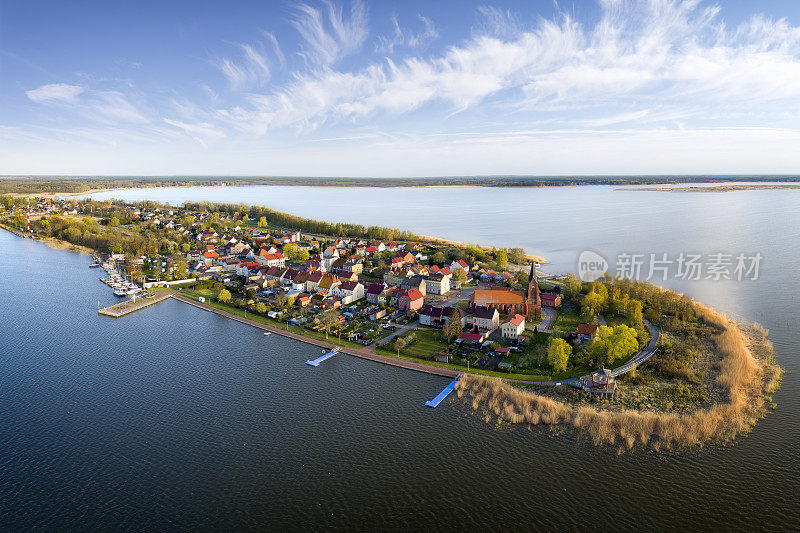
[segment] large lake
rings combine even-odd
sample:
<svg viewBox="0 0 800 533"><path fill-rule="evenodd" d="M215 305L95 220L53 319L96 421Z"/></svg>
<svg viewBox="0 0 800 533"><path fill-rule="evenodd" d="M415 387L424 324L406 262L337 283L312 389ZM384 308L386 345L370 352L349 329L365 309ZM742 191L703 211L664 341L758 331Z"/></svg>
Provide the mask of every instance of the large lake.
<svg viewBox="0 0 800 533"><path fill-rule="evenodd" d="M0 406L0 529L295 529L319 527L346 529L537 529L552 528L740 530L751 529L795 530L800 520L798 460L800 435L798 361L800 290L796 268L800 237L800 191L753 191L730 193L625 192L606 187L519 189L326 189L274 188L139 189L93 196L167 201L206 200L260 204L314 218L389 225L464 241L522 247L553 260L552 270L574 270L578 250L592 249L609 256L622 252L760 252L764 257L758 281L668 281L663 283L747 320L757 320L769 328L786 375L775 411L732 446L709 446L699 450L659 453L640 451L618 455L616 448L595 447L570 433L555 435L547 429L488 425L452 396L435 410L423 406L448 380L339 355L315 369L302 363L320 349L275 336L171 300L119 320L97 315L96 308L114 300L85 257L0 232Z"/></svg>

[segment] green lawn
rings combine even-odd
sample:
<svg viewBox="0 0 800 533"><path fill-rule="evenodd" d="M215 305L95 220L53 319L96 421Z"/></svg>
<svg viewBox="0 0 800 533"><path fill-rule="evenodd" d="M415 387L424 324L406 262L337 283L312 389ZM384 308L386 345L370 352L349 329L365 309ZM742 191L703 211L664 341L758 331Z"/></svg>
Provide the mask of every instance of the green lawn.
<svg viewBox="0 0 800 533"><path fill-rule="evenodd" d="M568 332L575 331L580 321L580 315L578 311L559 308L557 311L557 316L552 326L553 330Z"/></svg>
<svg viewBox="0 0 800 533"><path fill-rule="evenodd" d="M469 373L491 377L529 381L546 381L552 378L546 375L523 374L493 371L471 367L469 369ZM430 361L406 355L401 352L400 358L407 361L420 363L441 368L444 368L461 372L467 372L467 367L458 364L450 363L443 363L434 361ZM383 348L377 348L374 353L397 358L397 353Z"/></svg>
<svg viewBox="0 0 800 533"><path fill-rule="evenodd" d="M467 372L468 367L452 363L444 363L422 359L419 355L431 355L442 350L446 345L438 330L428 329L414 330L416 340L400 353L400 359L463 372ZM542 381L553 380L554 376L543 374L535 374L485 370L470 366L469 373L492 377L530 381ZM245 317L245 310L214 301L208 288L200 290L184 290L181 294L195 300L200 296L205 297L207 305L241 317ZM286 324L252 312L248 312L246 318L285 330L287 330ZM325 340L325 332L319 332L296 326L288 326L288 331L314 339ZM373 352L387 356L397 358L396 352L388 348L376 348ZM356 348L364 348L363 345L352 343L343 339L340 345ZM573 375L579 375L574 368L570 372L555 377L559 379ZM337 341L337 336L331 335L327 340L332 343Z"/></svg>
<svg viewBox="0 0 800 533"><path fill-rule="evenodd" d="M419 329L414 331L414 341L401 352L407 355L419 358L431 357L436 353L446 348L447 344L441 335L441 331L429 329ZM402 336L406 338L409 334Z"/></svg>

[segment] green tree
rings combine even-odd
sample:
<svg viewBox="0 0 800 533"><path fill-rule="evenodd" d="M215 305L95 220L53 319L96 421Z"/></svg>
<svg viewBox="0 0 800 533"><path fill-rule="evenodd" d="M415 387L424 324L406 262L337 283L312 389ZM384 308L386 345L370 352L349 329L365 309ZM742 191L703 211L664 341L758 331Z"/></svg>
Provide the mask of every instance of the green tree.
<svg viewBox="0 0 800 533"><path fill-rule="evenodd" d="M111 227L115 227L119 226L120 222L118 218L116 216L112 216L110 219L109 224Z"/></svg>
<svg viewBox="0 0 800 533"><path fill-rule="evenodd" d="M467 281L467 275L466 273L463 269L459 268L453 272L453 280L454 280L458 283L459 287L464 283Z"/></svg>
<svg viewBox="0 0 800 533"><path fill-rule="evenodd" d="M277 294L274 299L274 304L276 308L281 309L285 309L287 306L288 302L288 298L283 294Z"/></svg>
<svg viewBox="0 0 800 533"><path fill-rule="evenodd" d="M181 249L183 253L188 253L190 250L190 246L188 243L185 243L181 244Z"/></svg>
<svg viewBox="0 0 800 533"><path fill-rule="evenodd" d="M231 293L226 289L222 289L219 293L218 298L217 296L218 301L222 303L226 303L230 302L231 298Z"/></svg>
<svg viewBox="0 0 800 533"><path fill-rule="evenodd" d="M564 339L554 337L550 339L547 348L547 361L551 366L554 373L564 372L566 370L569 357L572 352L572 346L567 343Z"/></svg>
<svg viewBox="0 0 800 533"><path fill-rule="evenodd" d="M310 257L308 250L301 248L296 244L291 243L287 244L283 247L283 253L286 258L291 261L302 262L306 261Z"/></svg>
<svg viewBox="0 0 800 533"><path fill-rule="evenodd" d="M409 343L405 338L401 337L397 337L394 341L394 346L395 348L397 353L397 357L399 358L399 354L401 350L408 346Z"/></svg>
<svg viewBox="0 0 800 533"><path fill-rule="evenodd" d="M68 241L72 243L78 243L82 236L82 231L76 226L72 225L67 228L65 232L65 236Z"/></svg>
<svg viewBox="0 0 800 533"><path fill-rule="evenodd" d="M591 319L603 309L604 301L603 296L595 292L591 292L584 297L581 308L582 314L589 319Z"/></svg>
<svg viewBox="0 0 800 533"><path fill-rule="evenodd" d="M319 317L320 323L325 331L327 340L330 329L334 326L339 322L339 315L335 310L331 309L323 312Z"/></svg>
<svg viewBox="0 0 800 533"><path fill-rule="evenodd" d="M462 334L461 314L458 310L454 309L451 314L449 319L442 332L449 345L452 342Z"/></svg>
<svg viewBox="0 0 800 533"><path fill-rule="evenodd" d="M614 327L600 326L596 340L592 342L589 350L593 357L602 365L609 365L614 363L615 361L629 357L638 351L639 346L636 329L622 324Z"/></svg>
<svg viewBox="0 0 800 533"><path fill-rule="evenodd" d="M498 250L495 254L495 261L499 269L505 269L508 264L508 253L504 250Z"/></svg>
<svg viewBox="0 0 800 533"><path fill-rule="evenodd" d="M436 252L432 254L430 258L431 264L443 264L446 259L445 254L440 251L436 251Z"/></svg>
<svg viewBox="0 0 800 533"><path fill-rule="evenodd" d="M186 276L189 269L189 265L187 260L183 259L179 259L175 264L174 271L176 277L181 279Z"/></svg>
<svg viewBox="0 0 800 533"><path fill-rule="evenodd" d="M263 302L259 302L256 306L256 310L259 314L263 314L262 315L266 313L267 309L266 305Z"/></svg>
<svg viewBox="0 0 800 533"><path fill-rule="evenodd" d="M520 248L511 248L508 253L508 258L509 262L516 264L521 265L525 264L526 258L524 249Z"/></svg>
<svg viewBox="0 0 800 533"><path fill-rule="evenodd" d="M570 273L565 277L563 281L564 285L564 292L566 297L570 299L575 299L580 292L581 292L582 284L580 280L576 278L574 274Z"/></svg>
<svg viewBox="0 0 800 533"><path fill-rule="evenodd" d="M626 317L628 321L632 326L636 327L642 324L643 313L642 309L643 307L641 301L632 299L627 303L626 310Z"/></svg>
<svg viewBox="0 0 800 533"><path fill-rule="evenodd" d="M486 255L485 251L476 245L469 245L466 250L468 254L475 258L478 261L485 261Z"/></svg>

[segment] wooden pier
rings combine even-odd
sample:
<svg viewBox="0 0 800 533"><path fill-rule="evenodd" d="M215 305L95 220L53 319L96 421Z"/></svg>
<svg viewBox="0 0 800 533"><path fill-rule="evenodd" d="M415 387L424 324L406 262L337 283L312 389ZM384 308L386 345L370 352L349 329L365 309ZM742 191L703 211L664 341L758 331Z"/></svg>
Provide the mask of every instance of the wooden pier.
<svg viewBox="0 0 800 533"><path fill-rule="evenodd" d="M137 297L135 302L132 300L127 300L105 308L97 310L99 314L118 318L168 299L178 292L176 291L171 291L167 292L160 292L151 297Z"/></svg>

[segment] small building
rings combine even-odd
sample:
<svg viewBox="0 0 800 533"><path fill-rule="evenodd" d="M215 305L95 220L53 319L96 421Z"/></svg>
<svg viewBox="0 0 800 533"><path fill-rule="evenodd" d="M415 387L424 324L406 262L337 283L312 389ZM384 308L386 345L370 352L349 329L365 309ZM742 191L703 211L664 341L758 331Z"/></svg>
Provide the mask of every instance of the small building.
<svg viewBox="0 0 800 533"><path fill-rule="evenodd" d="M484 335L479 333L463 332L459 337L456 342L470 344L481 344L484 339Z"/></svg>
<svg viewBox="0 0 800 533"><path fill-rule="evenodd" d="M515 340L525 331L525 317L519 314L515 314L504 321L501 327L502 336L504 339Z"/></svg>
<svg viewBox="0 0 800 533"><path fill-rule="evenodd" d="M594 324L579 324L576 331L576 335L578 339L581 343L586 342L593 340L596 336L598 331L598 325Z"/></svg>
<svg viewBox="0 0 800 533"><path fill-rule="evenodd" d="M610 396L613 401L616 388L616 381L610 369L601 369L591 375L590 381L584 383L584 389L590 394L590 400L595 393L601 396Z"/></svg>
<svg viewBox="0 0 800 533"><path fill-rule="evenodd" d="M417 311L422 307L424 300L424 296L419 290L414 288L403 292L398 299L398 309L402 311L409 312Z"/></svg>
<svg viewBox="0 0 800 533"><path fill-rule="evenodd" d="M542 305L548 307L555 308L560 307L562 302L562 298L560 294L556 293L541 293L540 296Z"/></svg>
<svg viewBox="0 0 800 533"><path fill-rule="evenodd" d="M499 312L494 308L480 306L476 306L474 310L472 322L475 327L482 330L493 331L499 326Z"/></svg>
<svg viewBox="0 0 800 533"><path fill-rule="evenodd" d="M368 302L374 304L382 304L386 303L386 297L388 292L385 284L380 282L370 284L367 289L365 294Z"/></svg>
<svg viewBox="0 0 800 533"><path fill-rule="evenodd" d="M443 309L439 307L435 307L428 305L423 307L419 314L420 324L430 326L441 326L443 323Z"/></svg>

